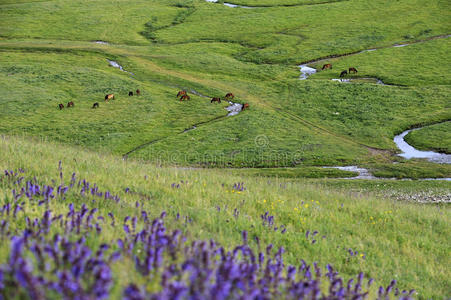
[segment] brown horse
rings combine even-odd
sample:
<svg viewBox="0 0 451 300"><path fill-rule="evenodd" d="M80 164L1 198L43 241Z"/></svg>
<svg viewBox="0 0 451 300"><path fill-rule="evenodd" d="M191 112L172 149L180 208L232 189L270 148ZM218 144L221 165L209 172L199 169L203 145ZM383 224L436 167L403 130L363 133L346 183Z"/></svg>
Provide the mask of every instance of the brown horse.
<svg viewBox="0 0 451 300"><path fill-rule="evenodd" d="M227 93L225 96L226 99L230 99L228 98L234 99L234 97L235 97L233 93Z"/></svg>
<svg viewBox="0 0 451 300"><path fill-rule="evenodd" d="M138 88L136 91L136 95L139 96L140 96L141 92Z"/></svg>
<svg viewBox="0 0 451 300"><path fill-rule="evenodd" d="M221 99L216 97L215 97L211 99L211 103L216 102L221 103Z"/></svg>
<svg viewBox="0 0 451 300"><path fill-rule="evenodd" d="M70 107L74 107L74 103L75 102L72 101L68 102L67 107L69 108Z"/></svg>
<svg viewBox="0 0 451 300"><path fill-rule="evenodd" d="M244 109L249 109L249 105L250 104L246 103L242 105L242 111L246 110Z"/></svg>
<svg viewBox="0 0 451 300"><path fill-rule="evenodd" d="M133 96L133 91L129 91L128 96Z"/></svg>
<svg viewBox="0 0 451 300"><path fill-rule="evenodd" d="M349 73L345 70L340 73L340 77L343 77Z"/></svg>
<svg viewBox="0 0 451 300"><path fill-rule="evenodd" d="M356 73L358 72L356 68L352 67L350 67L348 71L349 74L351 74L351 72Z"/></svg>
<svg viewBox="0 0 451 300"><path fill-rule="evenodd" d="M190 100L190 96L185 94L186 95L183 95L181 96L180 101L189 100Z"/></svg>
<svg viewBox="0 0 451 300"><path fill-rule="evenodd" d="M105 100L106 102L112 99L114 100L114 94L108 94L106 95L105 96Z"/></svg>
<svg viewBox="0 0 451 300"><path fill-rule="evenodd" d="M177 93L177 97L183 96L188 94L187 93L186 90L182 90Z"/></svg>
<svg viewBox="0 0 451 300"><path fill-rule="evenodd" d="M94 103L92 107L93 109L98 108L99 108L99 103L97 102L95 103Z"/></svg>
<svg viewBox="0 0 451 300"><path fill-rule="evenodd" d="M332 64L324 64L322 68L322 70L328 69L332 69Z"/></svg>
<svg viewBox="0 0 451 300"><path fill-rule="evenodd" d="M60 103L58 106L61 111L64 107L64 105Z"/></svg>

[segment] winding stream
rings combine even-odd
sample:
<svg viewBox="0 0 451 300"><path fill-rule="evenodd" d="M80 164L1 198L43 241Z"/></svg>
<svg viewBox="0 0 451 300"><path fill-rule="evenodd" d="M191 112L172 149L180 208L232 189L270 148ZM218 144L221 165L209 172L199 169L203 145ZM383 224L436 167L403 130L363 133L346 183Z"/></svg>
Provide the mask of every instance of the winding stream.
<svg viewBox="0 0 451 300"><path fill-rule="evenodd" d="M257 7L253 7L238 5L230 3L224 2L223 4L226 6L233 8L245 8L250 9L259 8ZM208 2L214 3L218 2L218 0L205 0Z"/></svg>
<svg viewBox="0 0 451 300"><path fill-rule="evenodd" d="M386 84L381 80L377 78L367 77L363 77L365 78L350 78L346 79L342 78L335 78L330 80L339 82L343 83L347 83L358 82L364 83L362 82L371 83L372 83L380 85L389 85L387 84Z"/></svg>
<svg viewBox="0 0 451 300"><path fill-rule="evenodd" d="M431 162L443 164L451 164L451 155L449 154L438 153L433 151L422 151L415 148L407 143L404 138L409 132L417 130L424 128L424 127L419 128L407 130L398 135L394 137L394 141L397 146L402 152L402 153L398 155L407 159L416 158L422 158L426 159Z"/></svg>
<svg viewBox="0 0 451 300"><path fill-rule="evenodd" d="M128 73L132 75L134 75L134 73L124 70L124 68L119 64L115 61L109 60L108 61L109 63L112 67L117 68L124 72Z"/></svg>
<svg viewBox="0 0 451 300"><path fill-rule="evenodd" d="M451 154L445 154L439 153L432 151L423 151L416 149L412 146L407 143L404 139L405 136L412 131L417 130L424 128L425 127L420 127L422 128L410 129L405 131L398 135L394 137L394 141L397 146L402 152L399 156L408 159L417 158L426 159L431 162L435 163L444 164L451 164ZM380 178L376 177L367 169L361 167L355 166L328 166L322 168L330 168L339 169L339 170L356 172L358 175L353 177L341 178L342 179L347 179L351 180L356 179L367 179L371 180L380 179L391 180L395 180L395 178ZM451 181L451 178L424 178L418 180L438 180ZM404 180L411 180L409 179L401 179Z"/></svg>
<svg viewBox="0 0 451 300"><path fill-rule="evenodd" d="M317 70L315 68L309 67L305 64L304 65L300 65L298 66L300 69L301 74L299 79L302 80L306 80L308 77L317 72Z"/></svg>
<svg viewBox="0 0 451 300"><path fill-rule="evenodd" d="M227 116L233 116L239 114L242 110L243 105L239 103L234 103L229 101L230 106L226 107L225 109L229 112Z"/></svg>
<svg viewBox="0 0 451 300"><path fill-rule="evenodd" d="M342 179L351 179L349 180L356 179L369 179L371 180L380 179L382 178L378 178L371 174L371 172L367 169L356 166L332 166L330 167L322 167L325 168L329 168L338 169L344 171L348 171L355 172L359 175L353 177L349 177L341 178Z"/></svg>

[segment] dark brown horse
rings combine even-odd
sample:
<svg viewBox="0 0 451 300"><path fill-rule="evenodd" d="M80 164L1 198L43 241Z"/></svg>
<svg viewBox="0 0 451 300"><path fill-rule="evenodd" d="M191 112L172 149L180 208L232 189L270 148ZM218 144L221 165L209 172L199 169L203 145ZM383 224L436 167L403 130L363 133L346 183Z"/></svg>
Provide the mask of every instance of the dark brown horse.
<svg viewBox="0 0 451 300"><path fill-rule="evenodd" d="M246 103L242 105L242 110L249 109L249 105L250 104Z"/></svg>
<svg viewBox="0 0 451 300"><path fill-rule="evenodd" d="M128 96L133 96L133 91L129 91Z"/></svg>
<svg viewBox="0 0 451 300"><path fill-rule="evenodd" d="M138 88L136 91L136 95L139 96L140 96L141 92Z"/></svg>
<svg viewBox="0 0 451 300"><path fill-rule="evenodd" d="M226 99L230 99L228 98L233 99L235 98L233 97L235 97L233 93L227 93L225 96Z"/></svg>
<svg viewBox="0 0 451 300"><path fill-rule="evenodd" d="M347 75L349 73L345 70L340 73L340 77L343 77Z"/></svg>
<svg viewBox="0 0 451 300"><path fill-rule="evenodd" d="M177 97L183 96L188 94L187 93L186 90L182 90L177 93Z"/></svg>
<svg viewBox="0 0 451 300"><path fill-rule="evenodd" d="M105 100L106 102L112 99L114 100L114 94L108 94L105 96Z"/></svg>
<svg viewBox="0 0 451 300"><path fill-rule="evenodd" d="M351 72L356 73L358 72L356 68L352 67L350 67L348 71L349 74L351 74Z"/></svg>
<svg viewBox="0 0 451 300"><path fill-rule="evenodd" d="M60 103L58 106L61 111L64 107L64 105Z"/></svg>
<svg viewBox="0 0 451 300"><path fill-rule="evenodd" d="M180 101L189 100L190 100L190 96L185 94L186 95L183 95L181 96Z"/></svg>
<svg viewBox="0 0 451 300"><path fill-rule="evenodd" d="M216 97L215 97L211 99L211 103L216 102L221 103L221 99Z"/></svg>
<svg viewBox="0 0 451 300"><path fill-rule="evenodd" d="M331 69L332 69L332 64L324 64L322 68L322 70Z"/></svg>
<svg viewBox="0 0 451 300"><path fill-rule="evenodd" d="M67 103L67 107L69 108L70 107L74 107L74 103L75 102L71 101Z"/></svg>
<svg viewBox="0 0 451 300"><path fill-rule="evenodd" d="M98 108L99 108L99 103L97 102L95 103L94 103L92 107L93 109Z"/></svg>

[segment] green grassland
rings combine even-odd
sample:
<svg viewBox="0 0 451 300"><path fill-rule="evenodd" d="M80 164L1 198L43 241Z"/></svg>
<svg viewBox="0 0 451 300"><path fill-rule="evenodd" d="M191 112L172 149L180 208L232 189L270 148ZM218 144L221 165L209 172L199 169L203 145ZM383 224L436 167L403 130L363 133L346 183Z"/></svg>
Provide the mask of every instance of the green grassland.
<svg viewBox="0 0 451 300"><path fill-rule="evenodd" d="M213 238L228 247L238 244L242 230L286 250L286 264L297 263L301 258L324 266L330 262L345 278L361 272L377 279L377 285L387 285L395 278L401 289L416 289L420 299L439 299L449 296L451 272L450 249L451 210L448 203L451 186L450 181L388 180L344 180L357 174L322 166L355 165L367 168L377 177L413 179L451 177L451 165L441 165L418 159L406 160L398 156L393 137L406 129L429 125L408 135L405 140L420 149L432 149L450 153L451 73L447 65L450 60L451 2L444 0L367 1L363 0L325 1L317 0L230 0L235 4L262 7L253 9L228 7L202 0L56 0L52 1L0 0L0 170L25 168L26 180L35 177L44 185L59 177L58 162L62 161L65 183L73 172L122 198L120 203L93 200L75 193L51 203L52 213L62 213L72 201L77 207L88 202L106 217L110 211L119 219L135 214L137 201L155 217L165 210L168 214L167 227L182 229L188 240ZM122 289L139 278L129 258L116 263L114 297L120 297ZM227 117L227 103L211 104L210 97L222 97L229 92L236 94L234 102L250 104L250 108L235 116ZM101 237L87 236L92 246L112 241L120 234L121 228L109 226ZM45 208L36 206L20 212L11 229L22 229L24 214L32 218L42 214ZM0 175L0 206L10 201L13 184ZM286 235L262 225L260 216L267 211L275 217L276 226L286 225ZM334 82L341 70L354 66L360 71L347 77L362 80L349 83ZM319 72L305 80L299 80L301 62L317 68ZM0 261L6 261L10 244L0 242ZM182 102L175 96L183 88L189 92L192 100ZM307 230L319 232L316 244L305 236ZM58 104L75 101L75 107L58 110ZM108 60L116 60L129 74L109 65ZM106 93L114 93L116 97L109 104L103 101ZM333 63L333 70L319 71L323 63ZM128 91L141 90L142 96L128 97ZM237 182L244 182L245 190L232 189ZM349 256L349 247L365 256ZM100 103L99 109L91 109L94 102ZM378 78L388 85L374 84ZM408 42L404 48L391 46ZM374 47L377 51L357 53ZM149 289L158 284L149 280ZM377 298L374 289L369 298Z"/></svg>
<svg viewBox="0 0 451 300"><path fill-rule="evenodd" d="M259 9L230 8L221 4L202 1L71 1L61 0L40 2L1 1L0 22L0 90L3 96L0 102L0 131L9 135L30 135L119 155L129 153L128 158L180 165L247 167L303 167L356 164L371 167L390 177L449 177L450 167L415 161L391 167L391 162L400 160L392 155L397 151L392 139L394 135L413 126L438 123L451 118L449 106L449 71L443 62L449 60L449 38L427 40L449 33L449 3L445 1L399 1L395 2L354 0L312 5L312 1L265 1ZM298 64L309 60L406 42L417 43L401 48L387 48L332 60L335 69L319 73L304 81L299 80ZM174 95L183 88L211 97L233 92L237 102L250 104L251 109L226 119L225 104L210 104L208 99L193 95L191 102L179 102ZM382 86L369 83L342 84L330 81L341 69L352 65L360 70L354 77L374 77L399 86ZM109 66L107 59L115 60L134 76ZM57 110L57 103L76 102L75 109ZM102 101L104 94L116 93L117 100L107 104ZM143 96L129 98L126 93L137 88L143 90ZM448 142L433 136L431 142L446 148ZM100 101L101 109L91 110L92 103ZM232 2L244 5L255 5L253 1ZM107 41L108 45L94 44L98 40ZM182 132L197 124L196 130ZM308 172L295 170L299 176Z"/></svg>
<svg viewBox="0 0 451 300"><path fill-rule="evenodd" d="M451 57L449 50L451 43L451 39L446 39L437 39L409 45L402 47L391 47L374 51L361 53L354 55L331 59L327 59L327 63L332 63L334 70L327 70L323 72L319 72L311 77L317 79L327 79L338 78L341 71L346 70L350 67L355 67L359 72L346 77L347 78L379 78L386 84L408 86L435 86L439 85L450 86L451 71L446 66L445 61L449 61ZM319 70L326 61L319 63L313 65Z"/></svg>
<svg viewBox="0 0 451 300"><path fill-rule="evenodd" d="M424 150L433 150L441 152L451 154L451 122L446 122L440 124L428 126L420 130L416 130L409 133L405 138L408 143L415 146L416 148Z"/></svg>
<svg viewBox="0 0 451 300"><path fill-rule="evenodd" d="M449 205L422 205L372 196L373 192L394 192L401 195L408 191L412 192L429 190L438 195L450 190L450 182L437 183L404 181L354 182L340 180L314 181L275 179L241 176L226 170L202 170L158 167L154 165L129 160L124 162L120 157L100 153L84 151L79 148L35 139L2 136L0 140L0 168L10 170L25 169L24 175L27 179L35 177L42 183L48 183L59 177L58 160L62 160L63 180L68 182L73 171L77 177L97 184L101 190L107 190L122 197L119 205L112 201L93 201L76 193L68 195L66 199L52 200L50 208L56 216L72 201L76 207L88 202L104 216L111 211L119 221L126 216L133 215L136 201L142 203L142 208L157 216L164 210L169 214L166 223L169 228L180 228L188 237L188 242L194 239L213 239L230 248L240 239L241 230L248 230L250 237L258 235L264 243L273 243L275 247L283 246L286 250L286 263L296 263L301 257L309 262L316 261L322 266L330 262L345 277L360 271L377 279L377 285L389 283L392 278L397 279L400 289L417 289L419 298L443 298L449 291L449 282L451 263L449 259L451 214ZM126 258L115 265L115 293L118 297L122 288L137 278L137 273L129 267L131 263ZM101 240L97 235L87 235L89 243L94 246L114 239L121 230L121 226L105 227ZM275 217L276 226L287 225L286 235L262 225L260 216L267 211ZM0 180L1 205L11 196L5 192L11 188L12 182ZM45 207L25 208L25 213L31 218L42 213ZM312 240L305 237L306 230L319 232L317 242L312 245ZM10 230L24 226L22 211L17 217ZM5 260L8 254L6 242L0 245L0 259ZM233 190L232 185L238 182L244 182L245 191ZM351 257L348 252L349 247L361 254ZM172 183L180 184L180 188L173 188ZM178 212L181 216L180 220L174 219ZM147 283L150 289L153 285L151 279ZM184 222L186 216L193 222ZM240 213L234 217L235 208ZM124 192L126 188L130 189L129 193Z"/></svg>
<svg viewBox="0 0 451 300"><path fill-rule="evenodd" d="M346 0L291 0L280 0L276 1L272 0L241 0L223 1L221 0L216 3L225 2L238 5L242 5L250 7L262 7L285 6L293 6L310 5L326 3L330 3L342 1L348 1Z"/></svg>

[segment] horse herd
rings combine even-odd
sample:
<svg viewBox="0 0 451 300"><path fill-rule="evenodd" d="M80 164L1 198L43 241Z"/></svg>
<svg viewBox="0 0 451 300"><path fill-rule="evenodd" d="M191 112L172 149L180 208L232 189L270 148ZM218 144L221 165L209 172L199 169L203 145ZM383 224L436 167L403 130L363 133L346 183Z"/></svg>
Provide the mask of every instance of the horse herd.
<svg viewBox="0 0 451 300"><path fill-rule="evenodd" d="M182 90L177 93L177 98L178 96L180 101L189 100L191 99L186 90ZM234 98L235 97L233 93L227 93L224 98L227 101ZM211 103L218 102L216 103L221 103L221 98L217 97L213 97L210 102ZM249 104L248 103L244 103L243 105L242 103L242 109L240 110L244 110L249 108Z"/></svg>
<svg viewBox="0 0 451 300"><path fill-rule="evenodd" d="M104 98L105 102L109 102L110 100L114 100L114 94L106 94ZM74 107L74 103L75 102L71 101L67 103L67 108ZM92 107L94 109L99 108L99 103L97 102L95 102ZM137 96L141 96L141 92L138 88L135 92ZM64 109L64 106L61 102L59 105L58 103L58 107L60 110ZM133 91L129 91L128 96L132 96L134 95Z"/></svg>
<svg viewBox="0 0 451 300"><path fill-rule="evenodd" d="M351 66L348 70L344 70L340 73L340 77L343 77L349 74L354 73L354 74L358 72L356 68L352 67ZM332 69L332 64L324 64L322 68L322 70Z"/></svg>
<svg viewBox="0 0 451 300"><path fill-rule="evenodd" d="M182 90L177 93L177 97L179 97L180 101L189 100L191 99L186 90ZM105 102L109 102L110 100L114 100L114 94L107 94L104 98ZM227 93L224 98L228 101L228 100L233 99L235 97L233 93ZM221 103L221 98L217 97L213 97L210 103L217 102L217 103ZM243 105L242 103L242 110L248 109L249 108L249 104L248 103L244 103ZM71 101L67 103L67 108L74 107L74 103L75 102ZM99 108L99 103L95 102L92 107L94 109ZM61 111L65 107L61 102L59 105L58 103L58 107ZM141 92L138 88L135 92L136 95L139 96L141 95ZM134 92L133 91L129 91L128 96L134 96Z"/></svg>

